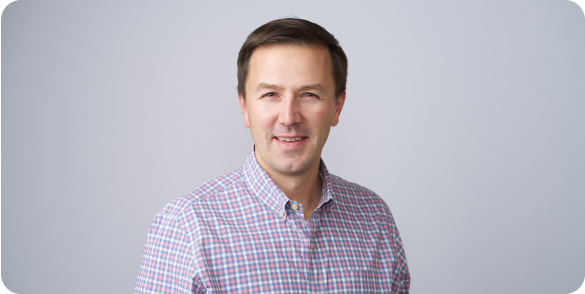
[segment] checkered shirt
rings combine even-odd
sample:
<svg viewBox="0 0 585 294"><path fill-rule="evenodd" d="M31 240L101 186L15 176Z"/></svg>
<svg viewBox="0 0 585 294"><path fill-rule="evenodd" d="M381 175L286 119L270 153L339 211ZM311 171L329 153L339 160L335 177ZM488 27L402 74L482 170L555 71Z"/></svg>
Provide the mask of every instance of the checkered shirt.
<svg viewBox="0 0 585 294"><path fill-rule="evenodd" d="M258 163L252 150L243 167L200 186L189 194L173 200L157 213L149 231L135 288L136 293L409 293L410 277L400 236L390 211L384 201L372 191L328 173L322 160L319 172L323 181L322 198L317 208L306 222L301 204L288 199Z"/></svg>

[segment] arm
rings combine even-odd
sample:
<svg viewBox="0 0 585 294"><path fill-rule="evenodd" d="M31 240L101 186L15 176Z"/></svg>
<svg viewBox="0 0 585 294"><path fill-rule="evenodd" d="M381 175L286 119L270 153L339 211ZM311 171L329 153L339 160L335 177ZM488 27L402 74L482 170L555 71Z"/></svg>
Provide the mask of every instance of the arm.
<svg viewBox="0 0 585 294"><path fill-rule="evenodd" d="M382 223L381 228L381 241L383 245L381 255L383 261L382 264L391 265L392 267L392 277L391 294L408 294L410 286L410 276L405 253L403 248L403 244L393 218L388 208L385 204L382 209L381 218Z"/></svg>
<svg viewBox="0 0 585 294"><path fill-rule="evenodd" d="M179 294L196 293L205 293L199 291L199 280L196 276L196 269L193 262L192 249L192 243L189 238L180 219L176 216L167 214L163 209L156 216L150 228L144 249L140 269L135 288L135 293L175 293Z"/></svg>

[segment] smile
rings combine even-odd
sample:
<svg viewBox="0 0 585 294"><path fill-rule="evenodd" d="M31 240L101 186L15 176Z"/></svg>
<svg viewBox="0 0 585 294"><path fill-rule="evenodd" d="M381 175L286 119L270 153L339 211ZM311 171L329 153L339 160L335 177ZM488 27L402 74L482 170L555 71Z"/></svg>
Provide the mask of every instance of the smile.
<svg viewBox="0 0 585 294"><path fill-rule="evenodd" d="M290 138L280 137L276 137L277 140L284 142L288 142L299 141L305 138L303 137Z"/></svg>

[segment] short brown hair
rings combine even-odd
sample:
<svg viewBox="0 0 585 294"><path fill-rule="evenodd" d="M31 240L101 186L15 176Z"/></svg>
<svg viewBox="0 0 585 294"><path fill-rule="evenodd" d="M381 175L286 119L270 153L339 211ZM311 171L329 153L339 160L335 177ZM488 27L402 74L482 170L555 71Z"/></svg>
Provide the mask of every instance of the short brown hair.
<svg viewBox="0 0 585 294"><path fill-rule="evenodd" d="M322 27L312 22L297 18L284 18L271 21L259 27L250 34L242 46L239 53L237 63L238 92L245 98L245 84L247 79L249 63L252 53L256 48L261 46L284 45L317 46L327 48L330 54L335 85L335 92L336 100L346 90L347 72L348 64L347 57L335 37Z"/></svg>

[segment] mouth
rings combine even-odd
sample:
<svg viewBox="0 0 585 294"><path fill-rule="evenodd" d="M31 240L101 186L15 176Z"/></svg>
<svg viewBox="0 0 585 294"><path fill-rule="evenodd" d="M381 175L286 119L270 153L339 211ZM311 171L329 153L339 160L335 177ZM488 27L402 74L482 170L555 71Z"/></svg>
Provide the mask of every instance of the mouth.
<svg viewBox="0 0 585 294"><path fill-rule="evenodd" d="M299 147L305 143L309 137L302 136L294 137L286 137L274 136L273 139L277 145L290 148Z"/></svg>
<svg viewBox="0 0 585 294"><path fill-rule="evenodd" d="M305 139L308 137L273 137L276 139L282 142L291 142L300 141Z"/></svg>

